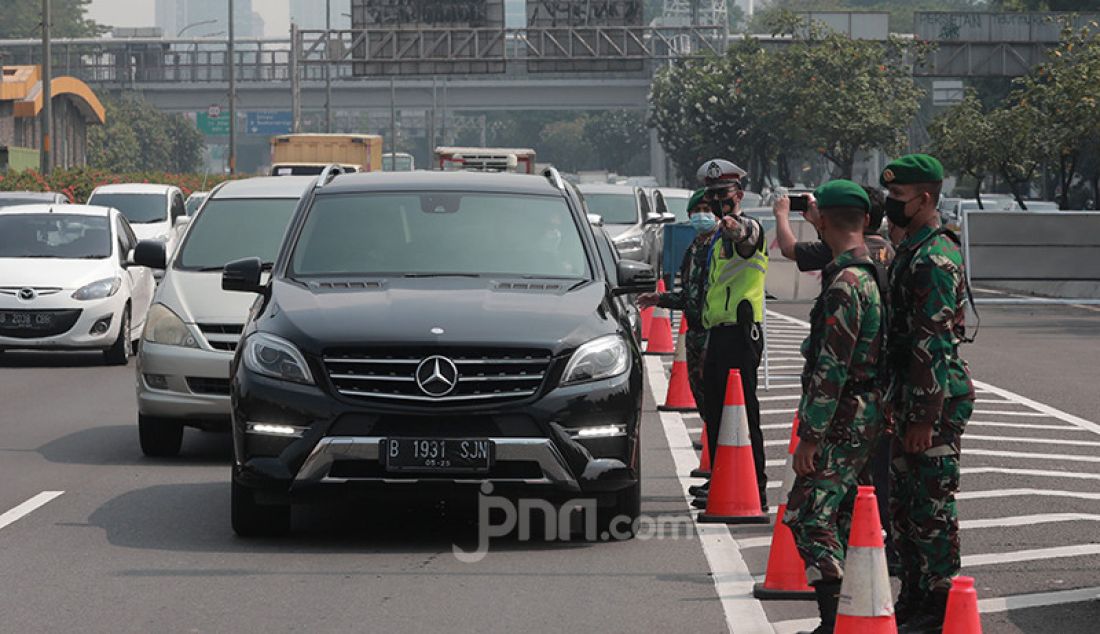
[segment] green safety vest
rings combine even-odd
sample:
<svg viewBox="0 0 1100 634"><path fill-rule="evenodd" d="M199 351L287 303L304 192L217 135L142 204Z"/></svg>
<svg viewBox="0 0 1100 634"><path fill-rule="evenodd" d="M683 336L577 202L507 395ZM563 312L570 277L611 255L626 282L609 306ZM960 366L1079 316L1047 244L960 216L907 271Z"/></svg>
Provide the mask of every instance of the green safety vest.
<svg viewBox="0 0 1100 634"><path fill-rule="evenodd" d="M722 255L722 239L720 231L713 244L709 264L708 285L702 325L707 329L720 325L734 324L738 322L737 309L742 300L751 303L755 322L759 323L763 321L763 308L765 292L765 279L769 262L766 245L766 238L762 238L762 245L747 259L740 256L734 247L732 256L727 258Z"/></svg>

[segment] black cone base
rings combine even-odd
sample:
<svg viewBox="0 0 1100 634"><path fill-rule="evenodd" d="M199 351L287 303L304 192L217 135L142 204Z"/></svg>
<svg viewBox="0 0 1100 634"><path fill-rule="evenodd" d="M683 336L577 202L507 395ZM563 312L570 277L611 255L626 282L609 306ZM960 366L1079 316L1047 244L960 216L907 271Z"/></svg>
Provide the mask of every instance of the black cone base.
<svg viewBox="0 0 1100 634"><path fill-rule="evenodd" d="M798 590L778 590L765 588L763 583L756 583L753 588L753 596L758 599L763 600L807 600L812 601L816 600L815 592L811 589L802 591Z"/></svg>

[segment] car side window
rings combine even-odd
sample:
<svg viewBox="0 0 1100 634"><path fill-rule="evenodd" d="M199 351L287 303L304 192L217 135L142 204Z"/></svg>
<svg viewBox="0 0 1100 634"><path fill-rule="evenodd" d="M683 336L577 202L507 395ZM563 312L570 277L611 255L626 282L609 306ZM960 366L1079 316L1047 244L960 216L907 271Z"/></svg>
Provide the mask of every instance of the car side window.
<svg viewBox="0 0 1100 634"><path fill-rule="evenodd" d="M608 235L604 229L600 227L593 227L600 256L600 260L603 265L608 280L612 285L617 284L618 278L618 272L617 267L618 259L618 255Z"/></svg>
<svg viewBox="0 0 1100 634"><path fill-rule="evenodd" d="M660 191L656 191L654 194L655 205L657 213L663 215L667 214L668 212L667 202L665 200L663 195Z"/></svg>
<svg viewBox="0 0 1100 634"><path fill-rule="evenodd" d="M651 212L651 207L647 197L644 191L639 190L637 194L639 200L643 221Z"/></svg>
<svg viewBox="0 0 1100 634"><path fill-rule="evenodd" d="M131 234L128 233L128 229L120 217L115 218L115 226L116 238L119 248L119 256L120 262L125 262L130 250L134 248L134 243L131 239Z"/></svg>
<svg viewBox="0 0 1100 634"><path fill-rule="evenodd" d="M170 220L174 223L178 217L186 215L185 205L181 192L175 192L172 197Z"/></svg>

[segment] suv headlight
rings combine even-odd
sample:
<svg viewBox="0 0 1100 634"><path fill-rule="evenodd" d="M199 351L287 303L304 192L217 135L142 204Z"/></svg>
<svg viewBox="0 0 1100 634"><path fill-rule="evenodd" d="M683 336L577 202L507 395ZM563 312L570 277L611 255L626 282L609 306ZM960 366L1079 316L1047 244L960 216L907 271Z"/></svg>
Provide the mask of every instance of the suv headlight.
<svg viewBox="0 0 1100 634"><path fill-rule="evenodd" d="M245 365L250 371L273 378L307 384L313 384L314 380L303 356L294 344L281 338L266 333L256 333L247 338L243 357Z"/></svg>
<svg viewBox="0 0 1100 634"><path fill-rule="evenodd" d="M640 236L633 236L614 241L616 246L621 251L628 251L641 249L643 245L643 238Z"/></svg>
<svg viewBox="0 0 1100 634"><path fill-rule="evenodd" d="M143 335L145 341L158 344L180 346L190 348L199 348L198 342L181 318L166 306L158 303L151 306L149 310Z"/></svg>
<svg viewBox="0 0 1100 634"><path fill-rule="evenodd" d="M564 372L561 384L568 385L609 378L620 375L628 369L630 357L628 347L620 335L609 335L595 339L584 344L575 351Z"/></svg>
<svg viewBox="0 0 1100 634"><path fill-rule="evenodd" d="M102 299L113 296L121 287L121 277L116 276L111 278L107 278L90 283L82 287L74 292L71 297L74 299L83 301L90 300Z"/></svg>

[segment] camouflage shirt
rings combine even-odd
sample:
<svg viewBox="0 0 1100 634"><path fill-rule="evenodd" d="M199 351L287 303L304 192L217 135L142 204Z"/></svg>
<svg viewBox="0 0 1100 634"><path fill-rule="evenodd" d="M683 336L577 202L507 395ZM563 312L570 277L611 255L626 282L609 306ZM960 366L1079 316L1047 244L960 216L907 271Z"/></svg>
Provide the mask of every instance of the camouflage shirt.
<svg viewBox="0 0 1100 634"><path fill-rule="evenodd" d="M661 294L657 305L665 308L681 310L691 330L703 330L702 313L705 299L707 276L707 265L713 231L696 236L686 251L679 270L680 288L674 291Z"/></svg>
<svg viewBox="0 0 1100 634"><path fill-rule="evenodd" d="M865 436L877 434L881 420L876 382L879 358L883 345L882 318L884 309L874 274L869 269L873 264L866 246L859 246L840 255L823 270L828 282L815 304L811 317L811 333L801 346L806 361L803 372L803 395L799 404L799 437L808 440L820 440L827 437L843 437L852 432Z"/></svg>
<svg viewBox="0 0 1100 634"><path fill-rule="evenodd" d="M891 376L889 400L894 409L894 419L901 433L911 424L939 424L946 399L973 396L973 388L967 366L958 354L958 346L965 334L965 313L966 283L962 257L958 244L948 235L933 235L935 228L925 227L901 243L890 271L891 303L890 331L888 335L887 356Z"/></svg>

